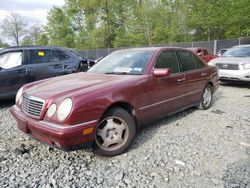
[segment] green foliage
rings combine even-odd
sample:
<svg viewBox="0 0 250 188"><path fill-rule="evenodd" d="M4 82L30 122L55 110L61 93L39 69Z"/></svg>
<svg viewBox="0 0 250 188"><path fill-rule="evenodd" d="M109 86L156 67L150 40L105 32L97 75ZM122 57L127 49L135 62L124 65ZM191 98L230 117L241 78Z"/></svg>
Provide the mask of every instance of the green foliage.
<svg viewBox="0 0 250 188"><path fill-rule="evenodd" d="M25 36L27 37L24 37L21 43L21 45L26 46L33 45L33 41L31 37L29 36Z"/></svg>
<svg viewBox="0 0 250 188"><path fill-rule="evenodd" d="M27 31L27 35L24 37L22 41L22 45L48 45L49 39L43 28L44 26L36 24L36 25L33 26Z"/></svg>
<svg viewBox="0 0 250 188"><path fill-rule="evenodd" d="M249 14L250 0L217 0L219 1L211 0L128 0L124 1L120 0L66 0L65 6L61 8L55 7L49 12L46 30L48 34L50 44L70 47L74 47L80 50L83 49L140 46L147 46L161 44L167 44L179 42L186 42L200 40L209 40L229 38L233 38L250 35L250 18Z"/></svg>
<svg viewBox="0 0 250 188"><path fill-rule="evenodd" d="M0 39L0 48L4 48L10 46L8 44L4 42Z"/></svg>
<svg viewBox="0 0 250 188"><path fill-rule="evenodd" d="M57 7L53 7L53 9L51 9L48 15L48 23L45 29L48 35L50 40L49 43L52 45L62 46L69 47L74 47L74 34L73 30L71 26L70 18L67 14L65 10L62 8Z"/></svg>

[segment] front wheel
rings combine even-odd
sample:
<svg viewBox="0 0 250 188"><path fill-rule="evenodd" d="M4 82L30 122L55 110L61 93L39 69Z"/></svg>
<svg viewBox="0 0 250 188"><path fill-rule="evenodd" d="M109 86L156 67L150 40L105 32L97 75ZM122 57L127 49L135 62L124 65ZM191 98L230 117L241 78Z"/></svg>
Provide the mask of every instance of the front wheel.
<svg viewBox="0 0 250 188"><path fill-rule="evenodd" d="M95 139L94 150L97 154L105 156L113 156L121 154L125 152L129 147L133 141L135 137L136 131L136 126L134 120L130 114L125 110L121 108L112 108L106 113L98 125L95 135Z"/></svg>
<svg viewBox="0 0 250 188"><path fill-rule="evenodd" d="M210 108L212 101L212 89L210 85L207 85L206 88L205 88L203 93L202 96L199 106L199 109L206 110L209 108Z"/></svg>

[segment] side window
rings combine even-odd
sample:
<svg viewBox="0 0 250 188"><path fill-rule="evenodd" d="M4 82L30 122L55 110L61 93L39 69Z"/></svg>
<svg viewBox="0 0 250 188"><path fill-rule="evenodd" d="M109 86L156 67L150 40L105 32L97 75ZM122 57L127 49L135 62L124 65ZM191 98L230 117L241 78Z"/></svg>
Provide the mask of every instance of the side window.
<svg viewBox="0 0 250 188"><path fill-rule="evenodd" d="M0 67L4 69L9 69L20 66L22 64L23 54L22 52L18 51L16 52L8 52L0 55Z"/></svg>
<svg viewBox="0 0 250 188"><path fill-rule="evenodd" d="M196 67L192 53L187 51L179 51L177 52L182 65L182 70L184 71L195 70L196 68Z"/></svg>
<svg viewBox="0 0 250 188"><path fill-rule="evenodd" d="M58 50L56 50L56 52L58 56L60 59L60 60L64 60L69 59L69 55L67 55L64 51Z"/></svg>
<svg viewBox="0 0 250 188"><path fill-rule="evenodd" d="M197 69L201 69L201 68L205 67L204 63L194 55L194 57L193 55L196 65Z"/></svg>
<svg viewBox="0 0 250 188"><path fill-rule="evenodd" d="M30 63L33 64L47 63L51 61L51 50L47 49L34 49L30 50Z"/></svg>
<svg viewBox="0 0 250 188"><path fill-rule="evenodd" d="M155 68L169 68L171 73L176 73L180 72L179 69L178 61L176 57L175 51L165 51L167 52L162 52L159 56L155 65Z"/></svg>
<svg viewBox="0 0 250 188"><path fill-rule="evenodd" d="M60 61L60 59L57 53L53 50L51 52L51 60L52 62L56 62Z"/></svg>

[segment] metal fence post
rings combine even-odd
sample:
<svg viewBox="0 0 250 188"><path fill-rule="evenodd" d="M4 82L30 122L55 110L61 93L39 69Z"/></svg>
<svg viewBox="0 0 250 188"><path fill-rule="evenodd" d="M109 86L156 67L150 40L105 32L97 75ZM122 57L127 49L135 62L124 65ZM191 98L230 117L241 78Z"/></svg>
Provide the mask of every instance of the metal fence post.
<svg viewBox="0 0 250 188"><path fill-rule="evenodd" d="M214 47L213 54L215 55L217 51L217 40L214 40Z"/></svg>

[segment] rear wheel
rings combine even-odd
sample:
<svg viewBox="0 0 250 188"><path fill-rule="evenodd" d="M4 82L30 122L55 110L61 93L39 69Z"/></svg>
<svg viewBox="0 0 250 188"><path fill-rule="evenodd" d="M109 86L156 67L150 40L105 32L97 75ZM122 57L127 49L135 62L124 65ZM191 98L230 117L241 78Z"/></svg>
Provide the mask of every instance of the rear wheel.
<svg viewBox="0 0 250 188"><path fill-rule="evenodd" d="M210 85L207 85L203 92L202 97L202 98L199 105L199 109L205 110L209 108L210 108L212 101L212 89Z"/></svg>
<svg viewBox="0 0 250 188"><path fill-rule="evenodd" d="M113 156L121 154L125 152L129 147L133 141L135 137L136 132L136 128L135 123L131 115L125 110L121 108L112 108L105 114L103 118L98 125L95 135L95 142L94 149L95 153L106 156Z"/></svg>

